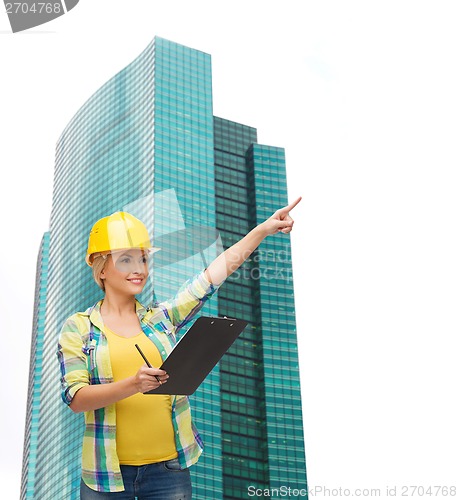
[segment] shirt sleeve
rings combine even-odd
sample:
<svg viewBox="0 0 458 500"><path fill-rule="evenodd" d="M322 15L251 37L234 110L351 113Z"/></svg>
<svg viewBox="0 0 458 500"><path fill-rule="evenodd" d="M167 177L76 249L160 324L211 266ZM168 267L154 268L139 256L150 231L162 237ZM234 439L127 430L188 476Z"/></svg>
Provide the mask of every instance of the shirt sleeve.
<svg viewBox="0 0 458 500"><path fill-rule="evenodd" d="M197 312L201 309L207 300L212 297L222 284L215 285L208 280L204 270L187 281L182 285L173 299L160 303L159 305L175 327L180 328L193 318Z"/></svg>
<svg viewBox="0 0 458 500"><path fill-rule="evenodd" d="M64 324L61 330L58 343L57 354L59 362L61 375L61 395L64 402L68 405L70 405L74 396L79 389L89 384L89 374L87 370L87 356L83 351L84 344L82 335L78 326L78 320L74 317L70 317Z"/></svg>

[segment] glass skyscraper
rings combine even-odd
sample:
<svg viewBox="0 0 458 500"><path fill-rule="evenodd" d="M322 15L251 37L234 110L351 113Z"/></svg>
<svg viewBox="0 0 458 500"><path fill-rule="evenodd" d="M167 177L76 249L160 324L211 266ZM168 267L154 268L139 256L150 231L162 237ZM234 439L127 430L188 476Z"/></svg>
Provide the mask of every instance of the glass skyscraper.
<svg viewBox="0 0 458 500"><path fill-rule="evenodd" d="M35 475L37 464L37 447L39 435L40 402L41 390L41 377L43 362L43 338L46 308L46 299L49 257L49 232L46 232L42 239L37 262L37 266L32 335L30 367L25 432L23 455L24 455L21 484L21 498L34 498L35 482Z"/></svg>
<svg viewBox="0 0 458 500"><path fill-rule="evenodd" d="M205 53L156 37L138 58L108 81L85 103L64 130L57 143L53 199L50 229L43 240L37 267L37 282L21 495L21 499L79 499L81 437L84 424L83 415L75 415L61 402L56 346L61 323L75 311L85 309L102 297L84 260L88 234L95 220L119 210L126 210L150 224L150 233L164 250L155 254L154 277L139 299L145 302L152 296L159 301L171 296L182 282L204 268L216 254L218 246L205 236L210 228L217 228L225 249L287 202L284 149L257 144L256 129L213 116L212 99L211 56ZM248 319L249 325L191 399L194 420L204 438L205 450L198 463L192 467L194 499L248 499L248 488L306 488L306 476L289 236L281 234L267 238L238 271L229 277L216 296L207 303L201 313ZM192 252L175 242L196 240Z"/></svg>

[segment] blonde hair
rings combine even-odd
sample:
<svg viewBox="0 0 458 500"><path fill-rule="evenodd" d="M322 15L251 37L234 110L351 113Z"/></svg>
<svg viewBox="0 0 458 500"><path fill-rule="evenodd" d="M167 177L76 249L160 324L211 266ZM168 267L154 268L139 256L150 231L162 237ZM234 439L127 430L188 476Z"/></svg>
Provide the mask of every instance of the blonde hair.
<svg viewBox="0 0 458 500"><path fill-rule="evenodd" d="M105 288L104 281L100 276L104 269L107 261L107 256L103 254L99 254L93 257L92 266L93 277L98 286L105 292Z"/></svg>

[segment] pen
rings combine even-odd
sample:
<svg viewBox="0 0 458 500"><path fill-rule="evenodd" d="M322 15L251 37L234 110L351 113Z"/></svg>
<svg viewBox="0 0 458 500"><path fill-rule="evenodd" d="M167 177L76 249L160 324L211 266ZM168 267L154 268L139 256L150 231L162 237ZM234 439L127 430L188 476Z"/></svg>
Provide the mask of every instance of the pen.
<svg viewBox="0 0 458 500"><path fill-rule="evenodd" d="M138 344L135 344L135 346L139 352L142 357L149 368L153 368L144 354ZM162 383L159 378L159 376L155 375L156 380L162 385Z"/></svg>

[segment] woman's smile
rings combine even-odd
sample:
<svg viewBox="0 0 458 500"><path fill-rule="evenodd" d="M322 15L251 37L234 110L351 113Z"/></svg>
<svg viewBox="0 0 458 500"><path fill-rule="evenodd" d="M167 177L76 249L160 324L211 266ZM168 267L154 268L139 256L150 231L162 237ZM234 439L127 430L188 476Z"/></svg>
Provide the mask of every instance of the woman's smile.
<svg viewBox="0 0 458 500"><path fill-rule="evenodd" d="M134 284L138 285L143 283L144 279L145 278L138 277L134 277L136 278L127 278L127 280Z"/></svg>

